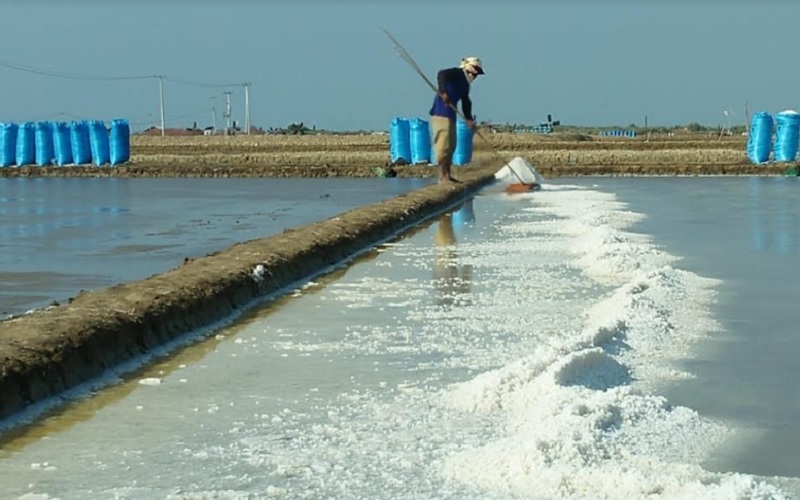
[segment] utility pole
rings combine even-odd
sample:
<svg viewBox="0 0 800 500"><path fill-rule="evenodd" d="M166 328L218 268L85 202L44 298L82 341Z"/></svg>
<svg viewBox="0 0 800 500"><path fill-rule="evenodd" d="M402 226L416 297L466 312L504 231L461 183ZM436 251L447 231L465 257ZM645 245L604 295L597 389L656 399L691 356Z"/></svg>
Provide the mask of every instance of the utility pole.
<svg viewBox="0 0 800 500"><path fill-rule="evenodd" d="M212 122L212 133L216 133L217 126L216 123L216 112L215 101L216 97L212 95L211 100Z"/></svg>
<svg viewBox="0 0 800 500"><path fill-rule="evenodd" d="M226 110L223 115L226 119L226 134L230 134L231 130L231 100L230 102L231 96L232 91L225 91L224 93L226 96Z"/></svg>
<svg viewBox="0 0 800 500"><path fill-rule="evenodd" d="M249 82L244 83L245 95L245 126L246 134L250 135L251 124L250 121L250 107L249 90L251 83Z"/></svg>
<svg viewBox="0 0 800 500"><path fill-rule="evenodd" d="M160 98L160 108L161 130L161 135L165 137L165 126L164 93L164 81L165 75L158 75L159 82Z"/></svg>
<svg viewBox="0 0 800 500"><path fill-rule="evenodd" d="M745 119L745 128L747 136L749 137L750 127L750 119L748 105L748 101L746 100L744 101Z"/></svg>

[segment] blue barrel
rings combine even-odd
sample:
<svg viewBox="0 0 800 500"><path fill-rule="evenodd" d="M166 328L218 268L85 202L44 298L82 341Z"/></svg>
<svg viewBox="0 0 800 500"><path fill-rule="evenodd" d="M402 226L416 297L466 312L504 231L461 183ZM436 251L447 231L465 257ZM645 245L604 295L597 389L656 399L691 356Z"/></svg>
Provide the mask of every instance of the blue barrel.
<svg viewBox="0 0 800 500"><path fill-rule="evenodd" d="M91 154L93 163L97 166L104 165L110 163L109 136L108 132L103 121L97 120L88 121Z"/></svg>
<svg viewBox="0 0 800 500"><path fill-rule="evenodd" d="M453 165L465 165L470 163L472 159L474 131L462 120L457 120L456 127L456 145L453 157Z"/></svg>
<svg viewBox="0 0 800 500"><path fill-rule="evenodd" d="M19 125L17 137L16 152L16 162L17 166L21 166L30 165L35 163L35 126L33 122L24 122Z"/></svg>
<svg viewBox="0 0 800 500"><path fill-rule="evenodd" d="M18 130L18 125L15 123L10 123L4 122L0 124L0 167L8 167L16 164L16 149Z"/></svg>
<svg viewBox="0 0 800 500"><path fill-rule="evenodd" d="M419 118L415 118L410 121L410 139L411 159L413 164L427 163L431 163L431 140L430 127L428 122Z"/></svg>
<svg viewBox="0 0 800 500"><path fill-rule="evenodd" d="M52 123L44 121L35 123L35 163L39 166L45 166L51 164L54 159L53 127Z"/></svg>
<svg viewBox="0 0 800 500"><path fill-rule="evenodd" d="M88 124L84 121L75 121L70 123L70 135L73 163L76 165L82 165L91 163L91 147L89 135L89 129Z"/></svg>
<svg viewBox="0 0 800 500"><path fill-rule="evenodd" d="M772 146L773 118L768 112L758 112L752 117L747 146L747 154L752 163L758 164L768 162Z"/></svg>
<svg viewBox="0 0 800 500"><path fill-rule="evenodd" d="M130 158L130 127L128 121L124 119L112 119L109 138L110 161L111 165L115 165L127 162Z"/></svg>
<svg viewBox="0 0 800 500"><path fill-rule="evenodd" d="M53 126L53 142L55 163L60 166L62 166L73 163L71 139L70 128L66 122L56 122Z"/></svg>
<svg viewBox="0 0 800 500"><path fill-rule="evenodd" d="M408 119L396 117L391 121L390 132L390 145L391 159L392 163L396 163L401 159L410 164L412 160L410 140L410 123Z"/></svg>
<svg viewBox="0 0 800 500"><path fill-rule="evenodd" d="M794 111L784 111L775 116L777 125L774 147L774 159L778 162L794 162L797 155L798 147L798 141L800 134L800 114Z"/></svg>

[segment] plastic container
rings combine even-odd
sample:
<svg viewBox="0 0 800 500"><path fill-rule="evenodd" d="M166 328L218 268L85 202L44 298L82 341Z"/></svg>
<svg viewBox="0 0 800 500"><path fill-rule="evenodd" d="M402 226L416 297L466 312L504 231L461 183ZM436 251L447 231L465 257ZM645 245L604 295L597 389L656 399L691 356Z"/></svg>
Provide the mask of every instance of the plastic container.
<svg viewBox="0 0 800 500"><path fill-rule="evenodd" d="M97 166L105 165L110 163L109 137L109 133L103 121L97 120L91 120L88 123L92 162Z"/></svg>
<svg viewBox="0 0 800 500"><path fill-rule="evenodd" d="M410 120L410 138L411 160L412 164L431 163L431 136L429 123L427 121L417 118Z"/></svg>
<svg viewBox="0 0 800 500"><path fill-rule="evenodd" d="M409 164L412 162L412 158L410 140L410 123L408 119L396 117L391 121L390 132L390 150L392 163L397 163L401 160Z"/></svg>
<svg viewBox="0 0 800 500"><path fill-rule="evenodd" d="M33 122L24 122L19 125L17 137L16 152L16 162L17 166L23 166L35 164L36 155L35 146L35 126Z"/></svg>
<svg viewBox="0 0 800 500"><path fill-rule="evenodd" d="M74 165L83 165L92 163L91 147L89 135L89 129L88 124L84 121L75 121L70 123L70 136L73 161Z"/></svg>
<svg viewBox="0 0 800 500"><path fill-rule="evenodd" d="M747 145L747 154L752 163L759 164L767 162L769 159L772 146L773 124L773 118L769 113L761 111L753 115Z"/></svg>
<svg viewBox="0 0 800 500"><path fill-rule="evenodd" d="M71 138L69 125L65 122L56 122L53 126L53 137L54 157L56 165L63 166L73 163Z"/></svg>
<svg viewBox="0 0 800 500"><path fill-rule="evenodd" d="M775 119L777 126L773 153L775 162L794 162L797 155L798 149L798 141L800 134L800 114L792 110L787 110L776 115Z"/></svg>
<svg viewBox="0 0 800 500"><path fill-rule="evenodd" d="M18 125L15 123L10 123L4 122L0 124L0 167L8 167L16 164L16 148L18 132Z"/></svg>
<svg viewBox="0 0 800 500"><path fill-rule="evenodd" d="M35 165L42 166L50 165L54 161L53 124L45 121L35 123Z"/></svg>
<svg viewBox="0 0 800 500"><path fill-rule="evenodd" d="M111 165L117 165L129 161L130 157L130 127L128 121L124 119L114 119L111 123L109 138L109 143L110 161Z"/></svg>
<svg viewBox="0 0 800 500"><path fill-rule="evenodd" d="M463 120L457 120L456 125L456 145L453 157L453 165L465 165L471 163L473 152L473 146L474 132Z"/></svg>

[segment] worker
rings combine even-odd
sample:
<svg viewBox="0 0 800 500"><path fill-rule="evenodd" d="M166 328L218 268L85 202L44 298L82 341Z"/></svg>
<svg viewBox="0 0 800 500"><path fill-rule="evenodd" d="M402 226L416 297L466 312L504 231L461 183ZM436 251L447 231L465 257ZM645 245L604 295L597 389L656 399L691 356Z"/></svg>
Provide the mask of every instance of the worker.
<svg viewBox="0 0 800 500"><path fill-rule="evenodd" d="M485 74L481 60L476 57L466 57L461 60L459 67L448 68L440 70L437 76L438 91L430 110L434 147L439 169L438 182L443 183L459 182L451 175L452 159L456 144L456 107L460 101L466 124L473 130L477 129L472 112L472 104L469 94L471 85L477 76Z"/></svg>

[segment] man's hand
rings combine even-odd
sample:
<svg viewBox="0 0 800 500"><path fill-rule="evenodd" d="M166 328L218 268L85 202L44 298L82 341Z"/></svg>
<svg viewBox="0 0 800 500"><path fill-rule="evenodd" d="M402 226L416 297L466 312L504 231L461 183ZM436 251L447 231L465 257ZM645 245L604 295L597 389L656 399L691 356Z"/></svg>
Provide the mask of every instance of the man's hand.
<svg viewBox="0 0 800 500"><path fill-rule="evenodd" d="M469 128L474 131L477 130L477 125L475 120L466 120L466 123Z"/></svg>
<svg viewBox="0 0 800 500"><path fill-rule="evenodd" d="M452 105L451 101L447 92L442 92L441 91L440 96L444 103L448 105Z"/></svg>

